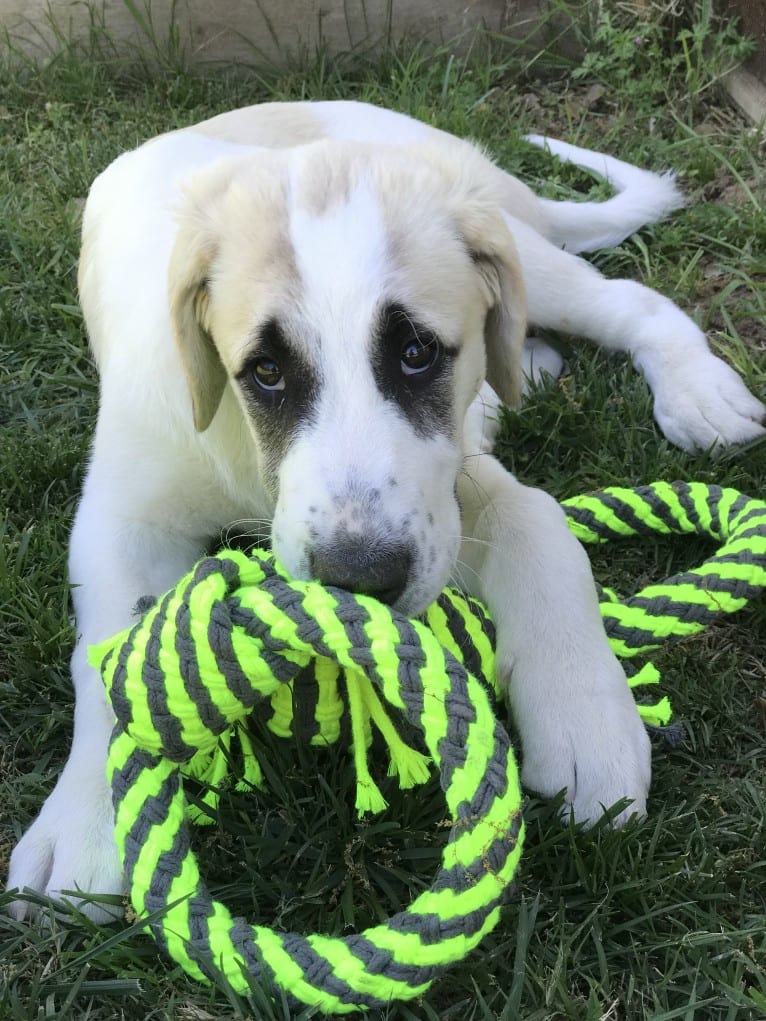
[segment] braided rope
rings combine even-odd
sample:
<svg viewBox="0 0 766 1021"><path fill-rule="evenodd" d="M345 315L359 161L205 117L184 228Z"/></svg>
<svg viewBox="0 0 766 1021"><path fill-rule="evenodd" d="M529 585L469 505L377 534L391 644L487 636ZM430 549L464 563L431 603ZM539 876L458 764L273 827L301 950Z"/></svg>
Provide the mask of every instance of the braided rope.
<svg viewBox="0 0 766 1021"><path fill-rule="evenodd" d="M628 658L655 649L667 641L697 634L719 616L738 611L766 588L766 502L746 496L737 490L699 483L659 482L635 488L611 487L595 494L579 496L563 501L570 529L584 543L600 543L615 538L657 534L693 534L711 538L724 544L698 567L676 575L661 583L650 585L624 601L605 590L602 595L601 612L610 642L617 656Z"/></svg>
<svg viewBox="0 0 766 1021"><path fill-rule="evenodd" d="M518 776L509 740L492 711L491 627L480 606L449 593L429 612L428 627L401 617L375 601L311 583L290 582L267 555L227 552L204 560L130 630L92 650L91 660L103 673L117 718L109 759L118 840L136 912L148 918L155 937L190 975L202 980L222 972L235 991L248 991L248 974L287 991L294 1005L315 1005L330 1013L344 1013L419 995L448 964L465 956L498 921L501 902L519 859L523 837ZM314 699L309 715L314 736L326 741L340 734L343 703L336 684L342 676L349 705L361 811L384 807L363 755L371 720L384 735L403 787L422 780L423 761L400 741L376 692L422 732L427 749L437 766L453 824L434 883L405 910L361 934L339 938L281 933L237 919L207 892L191 847L182 775L195 774L195 761L210 756L256 708L264 708L276 733L295 730L297 680L312 667ZM766 588L766 504L732 490L698 484L658 483L635 489L616 488L564 501L570 528L584 543L652 533L709 535L725 544L699 567L621 601L605 592L600 607L616 654L629 657L702 629L718 615L735 611ZM649 720L670 712L658 704L644 713Z"/></svg>
<svg viewBox="0 0 766 1021"><path fill-rule="evenodd" d="M268 556L225 552L202 561L133 628L95 650L118 720L108 760L116 815L116 836L136 912L157 918L151 924L155 937L189 974L201 980L221 971L235 991L247 992L249 974L287 990L295 1005L318 1005L326 1012L341 1013L420 995L447 965L464 957L498 922L501 903L520 856L523 830L519 782L510 741L494 715L491 694L423 624L402 617L374 600L309 583L288 582ZM385 699L420 730L438 771L453 824L435 880L406 910L358 935L337 938L281 933L236 919L206 891L191 847L180 765L201 751L211 751L222 734L317 657L337 662L347 672L349 693L361 677L378 685ZM441 611L446 618L461 600L455 595Z"/></svg>

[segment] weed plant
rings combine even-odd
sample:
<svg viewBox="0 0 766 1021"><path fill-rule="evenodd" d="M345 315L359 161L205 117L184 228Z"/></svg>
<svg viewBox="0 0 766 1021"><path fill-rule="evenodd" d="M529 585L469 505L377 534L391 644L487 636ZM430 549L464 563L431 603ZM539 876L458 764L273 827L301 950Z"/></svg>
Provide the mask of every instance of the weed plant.
<svg viewBox="0 0 766 1021"><path fill-rule="evenodd" d="M490 37L467 58L411 46L375 58L315 56L279 73L187 69L177 40L152 45L145 60L123 60L95 23L89 47L74 49L62 37L44 67L12 58L0 71L0 763L0 878L5 876L10 849L49 793L68 752L73 708L67 661L74 641L66 581L65 547L95 418L97 388L75 290L79 213L92 178L122 151L157 133L235 106L270 99L360 98L400 109L458 134L470 134L549 197L605 196L603 183L520 142L523 131L548 132L656 169L677 168L688 207L593 260L605 273L641 279L677 301L707 330L712 346L740 370L756 393L766 390L766 230L763 135L738 119L719 90L720 76L743 57L748 45L701 0L686 5L649 3L556 4L551 39L564 16L574 16L580 58L565 60L537 43L519 48ZM527 799L528 840L516 888L498 929L467 962L455 968L421 1001L370 1014L381 1021L598 1021L762 1021L766 1016L766 679L766 605L762 602L655 658L687 736L679 748L656 744L649 818L613 833L606 825L587 833L557 823L556 806ZM207 876L216 893L249 919L301 931L349 932L390 914L429 883L439 858L444 807L436 782L414 795L387 788L390 810L359 822L353 810L354 772L345 754L307 751L273 739L269 744L268 790L254 798L227 797L221 823L199 836ZM506 415L497 453L524 480L562 497L607 485L681 479L714 482L764 494L766 444L692 457L670 446L653 425L648 388L623 359L556 337L568 356L561 380L535 389L519 412ZM288 1009L255 985L248 998L193 983L161 955L134 920L103 929L73 910L29 924L0 914L0 1017L3 1021L287 1019ZM610 545L593 557L596 575L625 594L704 557L705 543L668 540Z"/></svg>

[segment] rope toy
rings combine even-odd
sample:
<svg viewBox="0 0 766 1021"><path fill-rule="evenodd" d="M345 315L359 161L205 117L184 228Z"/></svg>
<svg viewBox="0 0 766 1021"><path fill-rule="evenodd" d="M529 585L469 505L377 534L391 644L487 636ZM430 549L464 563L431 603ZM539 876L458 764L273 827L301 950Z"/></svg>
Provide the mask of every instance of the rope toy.
<svg viewBox="0 0 766 1021"><path fill-rule="evenodd" d="M343 1014L421 995L447 965L464 957L498 922L502 902L519 860L523 838L519 781L510 741L493 713L492 626L480 606L452 591L444 594L422 622L407 620L374 600L316 584L290 581L268 554L227 552L203 560L130 629L91 650L91 662L102 671L117 718L109 759L118 840L136 913L148 919L155 938L190 975L203 981L222 973L236 992L247 993L249 975L286 991L292 1004ZM245 761L245 787L261 782L243 722L254 710L267 712L276 732L293 729L302 711L296 694L307 669L311 669L313 739L323 742L341 733L344 712L349 718L358 783L357 810L379 810L386 805L367 768L365 750L374 723L388 745L392 768L404 788L425 779L426 759L402 740L387 708L392 707L420 732L439 774L453 825L433 885L405 910L360 934L336 938L282 933L235 918L207 892L192 850L183 775L223 777L235 734ZM605 591L600 607L615 653L628 658L701 629L718 615L736 611L766 588L766 503L714 485L660 483L635 489L614 488L564 502L570 528L585 543L647 533L707 535L724 544L700 566L622 601ZM638 708L650 723L667 723L669 704ZM643 668L629 683L656 682L656 670Z"/></svg>
<svg viewBox="0 0 766 1021"><path fill-rule="evenodd" d="M128 633L95 651L119 721L113 736L108 764L116 815L116 836L137 914L153 916L153 934L190 975L202 979L221 971L235 992L248 992L247 973L286 990L295 1005L318 1005L326 1012L341 1013L420 995L447 965L462 958L498 923L501 903L520 856L522 839L521 794L510 740L495 716L490 693L424 625L400 616L376 601L312 583L289 582L270 556L228 551L202 561ZM215 748L219 736L317 658L317 676L330 659L346 670L349 696L356 685L369 696L374 681L386 700L422 731L427 750L439 769L452 825L435 881L406 910L361 934L339 938L280 933L233 918L226 907L212 899L200 878L186 819L181 763ZM465 602L454 596L446 606L466 618Z"/></svg>

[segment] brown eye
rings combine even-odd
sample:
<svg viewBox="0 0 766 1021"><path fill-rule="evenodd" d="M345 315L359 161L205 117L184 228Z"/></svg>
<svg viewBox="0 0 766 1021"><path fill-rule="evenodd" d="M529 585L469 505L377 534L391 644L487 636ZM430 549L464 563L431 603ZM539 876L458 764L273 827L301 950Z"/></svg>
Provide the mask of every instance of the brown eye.
<svg viewBox="0 0 766 1021"><path fill-rule="evenodd" d="M262 389L268 391L279 391L285 389L285 380L281 369L278 363L267 355L256 359L251 370L251 375L256 384Z"/></svg>
<svg viewBox="0 0 766 1021"><path fill-rule="evenodd" d="M435 339L431 338L424 344L417 337L413 337L402 346L401 353L401 367L404 375L413 375L423 373L432 367L438 359L442 348Z"/></svg>

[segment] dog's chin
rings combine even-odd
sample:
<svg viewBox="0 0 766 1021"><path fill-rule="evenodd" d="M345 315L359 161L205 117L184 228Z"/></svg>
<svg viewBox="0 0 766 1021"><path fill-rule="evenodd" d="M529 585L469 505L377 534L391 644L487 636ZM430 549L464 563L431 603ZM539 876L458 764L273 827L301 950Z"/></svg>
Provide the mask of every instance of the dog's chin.
<svg viewBox="0 0 766 1021"><path fill-rule="evenodd" d="M420 617L437 599L449 580L449 570L445 569L442 576L435 579L412 580L403 593L392 605L392 609L405 616L412 618Z"/></svg>
<svg viewBox="0 0 766 1021"><path fill-rule="evenodd" d="M433 603L438 596L439 592L437 592L432 599L423 599L419 598L411 600L404 596L392 605L392 609L402 615L408 618L418 618L424 615L429 606Z"/></svg>

